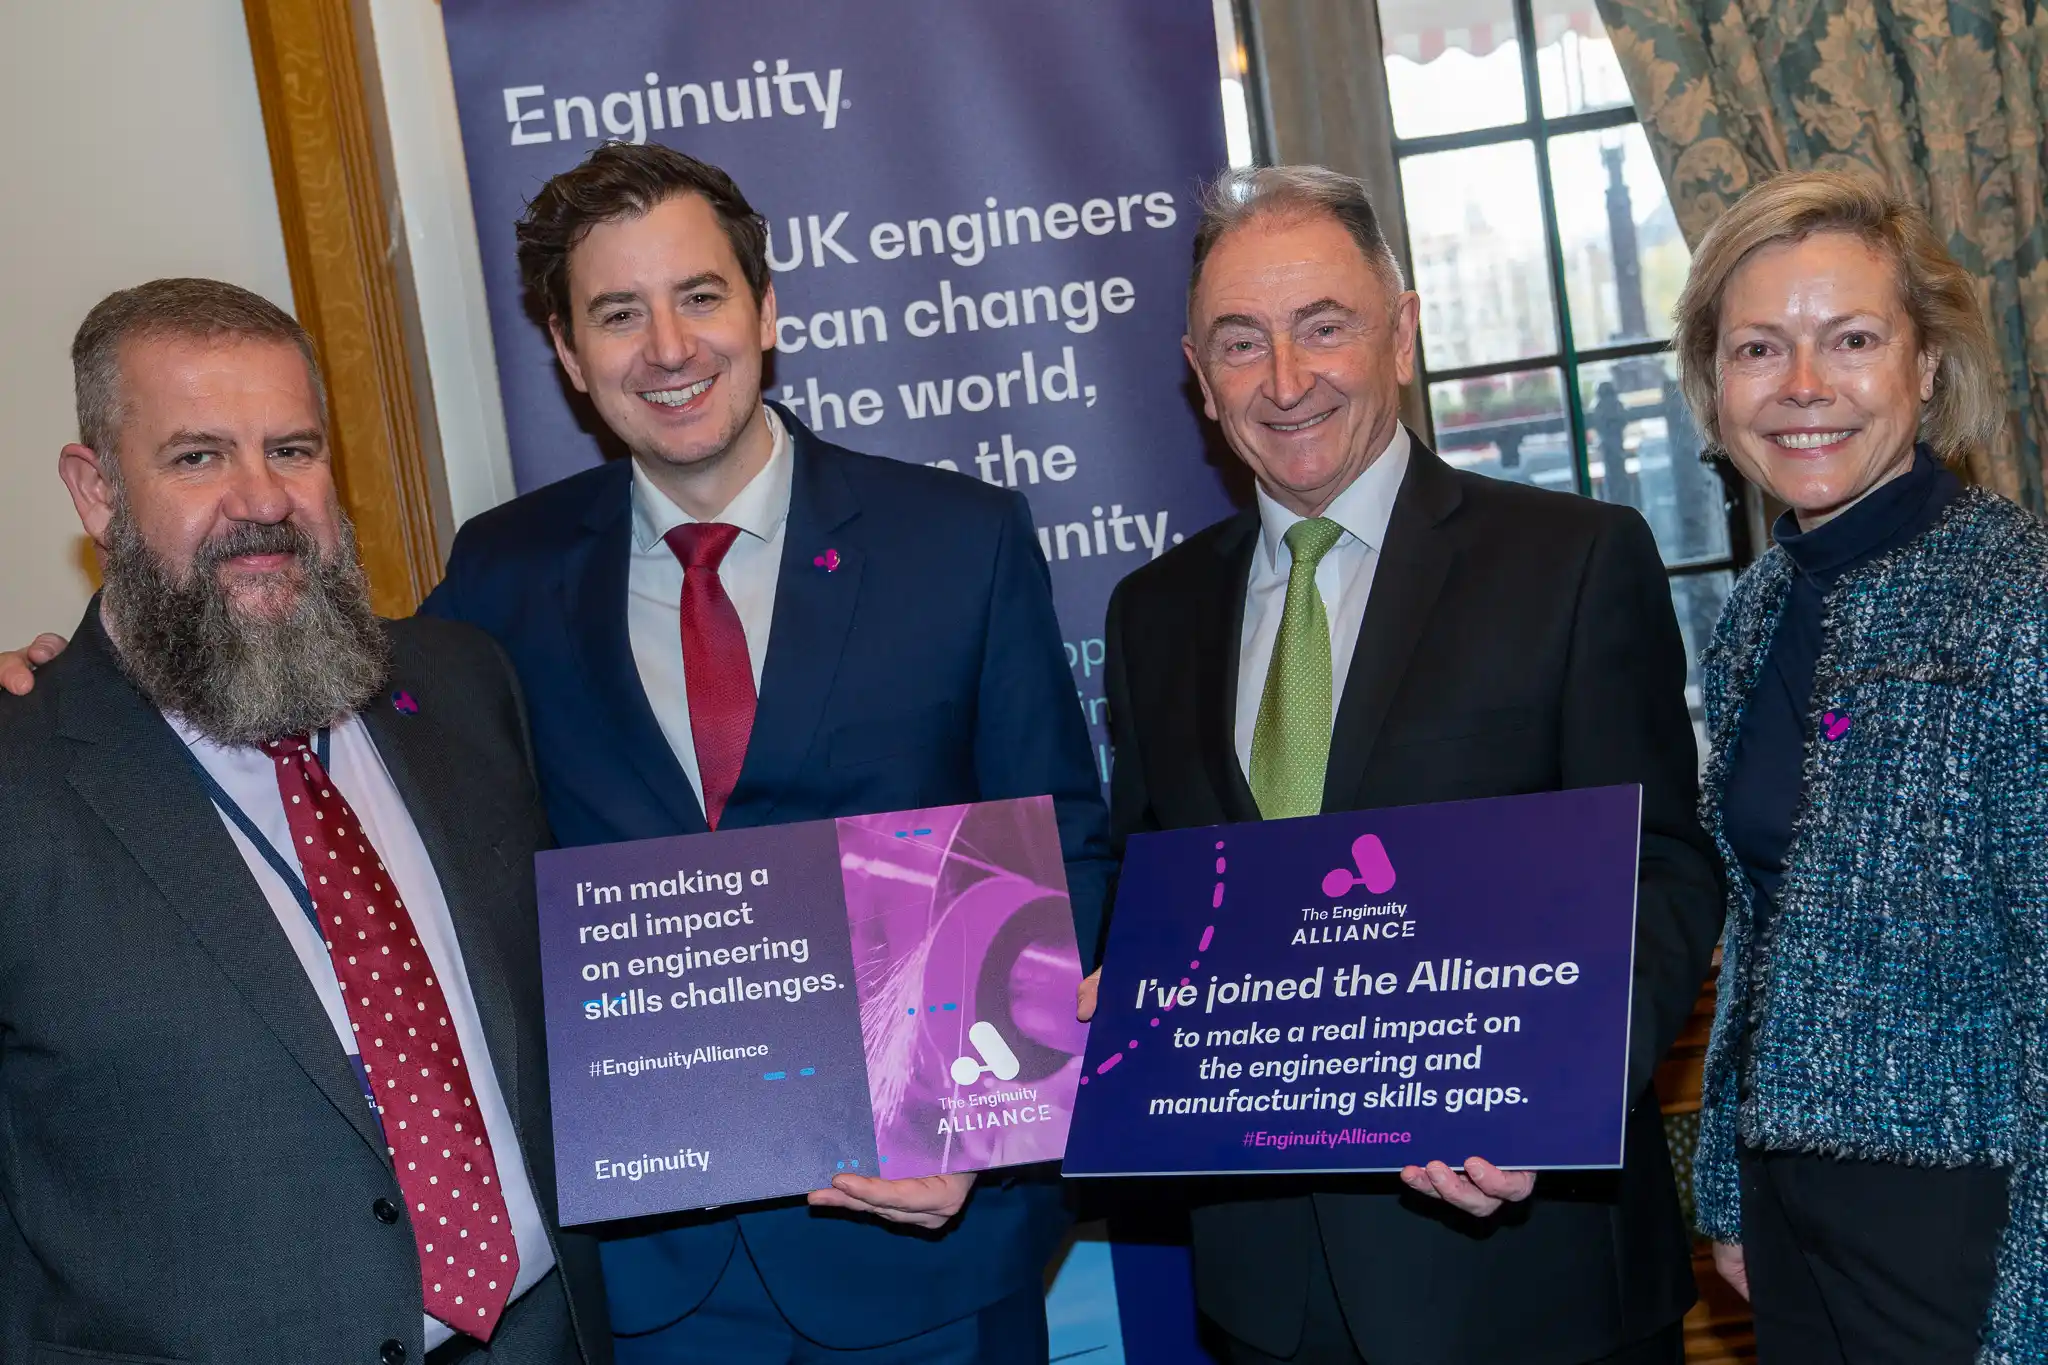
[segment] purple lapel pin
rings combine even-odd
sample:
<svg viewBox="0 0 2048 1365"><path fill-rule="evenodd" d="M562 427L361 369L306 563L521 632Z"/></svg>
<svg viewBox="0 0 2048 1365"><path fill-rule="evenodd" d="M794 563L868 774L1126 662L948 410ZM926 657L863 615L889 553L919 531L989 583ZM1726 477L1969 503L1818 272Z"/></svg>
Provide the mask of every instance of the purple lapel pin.
<svg viewBox="0 0 2048 1365"><path fill-rule="evenodd" d="M402 714L409 715L416 715L420 712L418 704L408 691L399 690L392 693L392 703L395 710Z"/></svg>
<svg viewBox="0 0 2048 1365"><path fill-rule="evenodd" d="M1823 733L1826 740L1837 741L1846 736L1851 727L1850 716L1829 711L1823 717Z"/></svg>
<svg viewBox="0 0 2048 1365"><path fill-rule="evenodd" d="M829 548L821 555L814 557L814 566L822 568L828 573L835 571L840 566L842 561L838 551L834 548Z"/></svg>

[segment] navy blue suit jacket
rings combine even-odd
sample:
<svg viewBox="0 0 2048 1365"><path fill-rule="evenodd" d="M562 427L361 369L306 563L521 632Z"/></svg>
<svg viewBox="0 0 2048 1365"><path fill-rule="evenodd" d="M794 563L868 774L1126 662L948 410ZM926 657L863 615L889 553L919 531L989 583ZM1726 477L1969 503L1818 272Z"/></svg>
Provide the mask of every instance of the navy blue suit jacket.
<svg viewBox="0 0 2048 1365"><path fill-rule="evenodd" d="M768 825L988 799L1053 795L1082 951L1092 961L1111 864L1097 775L1054 614L1048 574L1022 497L960 475L856 453L821 441L778 407L795 443L791 506L754 728L721 828ZM527 698L542 789L555 838L568 846L704 832L703 812L644 695L630 646L626 615L631 519L631 465L621 460L535 491L470 521L457 537L445 579L421 610L481 626L510 654ZM613 1330L640 1333L674 1322L709 1295L741 1232L778 1306L805 1336L840 1349L880 1344L920 1333L1036 1285L1063 1225L1058 1190L1048 1177L984 1176L963 1216L941 1237L791 1204L672 1218L626 1228L603 1245ZM836 571L813 561L836 549Z"/></svg>

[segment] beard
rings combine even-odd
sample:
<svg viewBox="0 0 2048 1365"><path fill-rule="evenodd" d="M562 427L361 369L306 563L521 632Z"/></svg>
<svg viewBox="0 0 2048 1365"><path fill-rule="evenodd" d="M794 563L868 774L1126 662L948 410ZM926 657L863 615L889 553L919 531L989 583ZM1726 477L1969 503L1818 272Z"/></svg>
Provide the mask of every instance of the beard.
<svg viewBox="0 0 2048 1365"><path fill-rule="evenodd" d="M145 542L126 506L119 505L109 526L102 597L115 633L117 656L129 680L153 703L221 745L248 745L318 729L359 710L381 691L389 672L389 643L371 605L352 526L342 514L340 547L329 555L297 523L241 524L203 544L182 575ZM297 580L298 598L281 616L254 614L237 607L221 583L220 567L231 558L256 554L291 554L295 563L284 572Z"/></svg>

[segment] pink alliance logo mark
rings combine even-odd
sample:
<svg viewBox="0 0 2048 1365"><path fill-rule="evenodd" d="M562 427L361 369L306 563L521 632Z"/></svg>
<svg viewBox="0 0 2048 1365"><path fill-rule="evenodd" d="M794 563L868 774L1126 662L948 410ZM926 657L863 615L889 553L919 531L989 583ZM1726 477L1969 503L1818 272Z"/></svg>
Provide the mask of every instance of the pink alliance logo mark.
<svg viewBox="0 0 2048 1365"><path fill-rule="evenodd" d="M1828 711L1822 719L1824 738L1829 741L1838 741L1847 735L1852 724L1849 715Z"/></svg>
<svg viewBox="0 0 2048 1365"><path fill-rule="evenodd" d="M843 561L836 548L828 548L820 555L813 558L814 566L824 569L828 573L836 571Z"/></svg>
<svg viewBox="0 0 2048 1365"><path fill-rule="evenodd" d="M1344 895L1357 886L1363 885L1369 894L1376 896L1385 894L1395 886L1397 874L1381 841L1376 835L1368 833L1358 837L1352 844L1351 855L1356 868L1355 876L1351 868L1337 867L1326 874L1321 884L1324 895L1334 898Z"/></svg>

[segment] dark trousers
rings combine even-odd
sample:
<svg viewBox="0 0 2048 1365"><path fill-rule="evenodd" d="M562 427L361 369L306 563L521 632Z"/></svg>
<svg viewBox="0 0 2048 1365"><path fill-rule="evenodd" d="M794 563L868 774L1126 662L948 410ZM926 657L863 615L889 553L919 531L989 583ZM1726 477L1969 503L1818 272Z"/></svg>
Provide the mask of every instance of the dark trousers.
<svg viewBox="0 0 2048 1365"><path fill-rule="evenodd" d="M1039 1285L969 1316L904 1341L867 1349L837 1350L809 1341L796 1331L777 1308L741 1237L721 1278L703 1304L671 1326L652 1333L614 1339L616 1365L1046 1365L1049 1353L1043 1291Z"/></svg>
<svg viewBox="0 0 2048 1365"><path fill-rule="evenodd" d="M1302 1340L1294 1354L1285 1358L1269 1355L1225 1333L1217 1332L1229 1365L1371 1365L1357 1350L1330 1278L1325 1255L1311 1256L1310 1278ZM1585 1365L1682 1365L1684 1356L1682 1323L1674 1323L1649 1338ZM1505 1358L1500 1365L1514 1365Z"/></svg>
<svg viewBox="0 0 2048 1365"><path fill-rule="evenodd" d="M1762 1153L1746 1150L1740 1156L1743 1245L1761 1365L1967 1365L1974 1359L1995 1280L1995 1259L2007 1212L2006 1171L1994 1167L1924 1168L1885 1162L1844 1160L1804 1153Z"/></svg>

